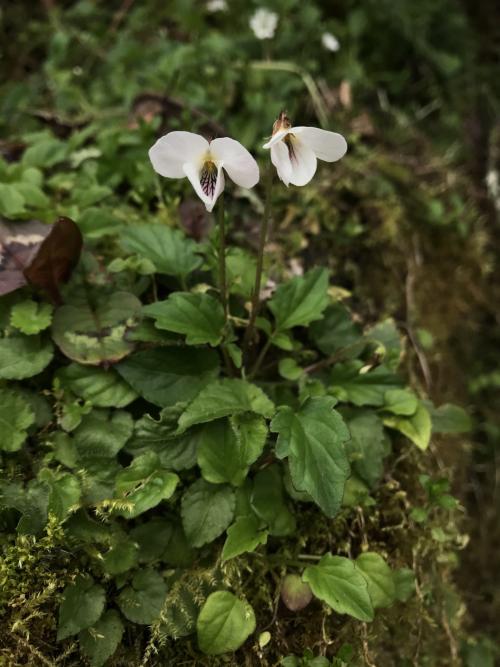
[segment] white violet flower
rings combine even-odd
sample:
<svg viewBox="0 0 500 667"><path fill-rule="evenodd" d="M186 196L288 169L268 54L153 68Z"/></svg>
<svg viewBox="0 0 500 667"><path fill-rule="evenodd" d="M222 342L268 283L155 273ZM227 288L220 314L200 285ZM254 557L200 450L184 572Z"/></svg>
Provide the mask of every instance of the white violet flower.
<svg viewBox="0 0 500 667"><path fill-rule="evenodd" d="M256 37L261 40L269 39L273 38L276 30L279 18L277 14L265 8L258 8L251 18L249 24Z"/></svg>
<svg viewBox="0 0 500 667"><path fill-rule="evenodd" d="M316 171L318 159L331 162L341 159L347 151L347 143L344 137L340 134L313 127L306 127L302 126L292 127L290 121L283 111L273 126L273 134L269 142L262 147L271 150L271 160L277 171L279 177L287 187L290 183L300 187L310 182Z"/></svg>
<svg viewBox="0 0 500 667"><path fill-rule="evenodd" d="M329 51L333 52L337 52L340 48L340 44L337 38L331 33L325 32L322 36L321 40L323 47Z"/></svg>
<svg viewBox="0 0 500 667"><path fill-rule="evenodd" d="M206 4L206 7L208 11L213 13L221 11L225 11L228 8L226 0L208 0Z"/></svg>
<svg viewBox="0 0 500 667"><path fill-rule="evenodd" d="M208 211L212 211L217 199L224 189L225 182L223 170L238 185L245 188L253 188L259 180L259 168L254 158L240 143L230 138L218 138L209 142L202 136L187 131L173 131L157 140L149 151L149 156L154 169L160 175L169 178L188 178Z"/></svg>

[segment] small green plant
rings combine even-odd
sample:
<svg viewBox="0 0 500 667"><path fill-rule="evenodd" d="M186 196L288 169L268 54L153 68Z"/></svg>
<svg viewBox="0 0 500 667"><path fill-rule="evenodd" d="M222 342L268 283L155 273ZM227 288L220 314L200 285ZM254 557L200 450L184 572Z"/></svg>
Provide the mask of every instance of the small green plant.
<svg viewBox="0 0 500 667"><path fill-rule="evenodd" d="M254 187L260 174L256 161L238 142L228 138L209 141L189 132L172 132L158 141L149 154L157 172L171 178L188 177L209 212L216 207L216 226L205 242L197 243L176 228L160 203L157 220L135 221L106 229L112 244L99 244L100 234L83 209L105 194L96 183L76 196L87 246L67 286L61 285L71 263L50 252L44 262L52 272L64 265L52 306L26 285L0 300L3 335L0 340L1 416L3 425L0 446L8 480L1 485L2 522L23 540L36 540L54 521L80 562L65 586L58 612L56 640L62 651L77 638L80 651L94 667L102 666L121 646L127 627L152 627L144 661L163 645L195 635L198 653L214 656L238 650L244 643L264 651L253 635L259 623L236 563L250 554L277 566L283 602L295 614L316 599L331 611L369 624L381 610L406 601L415 589L412 563L391 562L391 556L358 544L348 549L330 539L322 550L303 550L303 511L328 525L341 513L372 507L394 442L405 436L404 446L427 450L433 434L469 428L464 412L453 406L437 408L408 388L398 369L402 355L401 336L392 318L363 327L331 287L329 272L320 266L289 278L265 264L268 227L272 218L273 170L267 167L262 221L257 256L227 245L227 227L234 225L223 203L224 171L241 187ZM294 127L282 113L267 146L282 182L303 185L315 175L317 158L334 162L346 152L342 135L314 128ZM424 478L429 505L412 511L415 522L426 518L430 507L456 508L445 484ZM285 658L284 665L349 665L350 649L344 647L332 661L322 657ZM75 159L76 149L57 144L49 149L58 159ZM271 270L278 285L271 291L265 275ZM6 605L17 592L6 590Z"/></svg>

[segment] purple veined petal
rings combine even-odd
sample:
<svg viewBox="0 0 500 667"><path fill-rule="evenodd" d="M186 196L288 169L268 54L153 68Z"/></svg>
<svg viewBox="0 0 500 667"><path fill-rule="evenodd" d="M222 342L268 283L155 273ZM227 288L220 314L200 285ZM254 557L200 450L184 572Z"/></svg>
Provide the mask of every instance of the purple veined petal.
<svg viewBox="0 0 500 667"><path fill-rule="evenodd" d="M189 179L196 193L204 203L207 211L211 212L215 205L217 199L224 189L225 181L221 164L209 163L205 162L200 164L186 163L183 166L183 175ZM212 170L211 165L213 165L215 171Z"/></svg>

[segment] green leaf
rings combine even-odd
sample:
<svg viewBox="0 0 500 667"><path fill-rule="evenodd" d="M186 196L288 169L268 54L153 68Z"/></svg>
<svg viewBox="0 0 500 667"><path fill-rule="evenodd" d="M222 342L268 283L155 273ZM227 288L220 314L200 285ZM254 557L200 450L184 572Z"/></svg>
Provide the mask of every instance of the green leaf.
<svg viewBox="0 0 500 667"><path fill-rule="evenodd" d="M184 404L180 404L165 408L160 412L158 421L148 414L143 415L135 424L134 433L126 448L127 452L135 456L151 451L157 454L162 466L169 469L180 470L188 469L196 464L198 443L200 436L199 428L190 429L179 437L177 433L177 424L179 416L182 412Z"/></svg>
<svg viewBox="0 0 500 667"><path fill-rule="evenodd" d="M251 606L245 601L238 598L228 591L218 591L211 594L207 599L200 612L197 622L197 630L198 644L201 651L208 655L216 655L237 650L255 630L256 624L255 614Z"/></svg>
<svg viewBox="0 0 500 667"><path fill-rule="evenodd" d="M288 357L280 360L278 368L280 376L288 380L295 381L299 379L303 374L303 370L297 363L294 358Z"/></svg>
<svg viewBox="0 0 500 667"><path fill-rule="evenodd" d="M107 235L122 233L123 226L122 222L114 213L114 209L109 209L102 204L98 206L87 207L78 218L78 225L86 239L92 240L99 239Z"/></svg>
<svg viewBox="0 0 500 667"><path fill-rule="evenodd" d="M3 387L0 391L0 450L11 452L19 450L25 441L29 427L35 423L35 415L33 410L27 401L20 395Z"/></svg>
<svg viewBox="0 0 500 667"><path fill-rule="evenodd" d="M99 202L113 194L113 190L107 186L94 183L78 184L72 189L71 196L72 201L80 208L84 209Z"/></svg>
<svg viewBox="0 0 500 667"><path fill-rule="evenodd" d="M114 457L123 447L132 434L133 422L131 415L124 411L112 411L100 409L95 409L88 414L83 416L81 423L74 432L74 442L76 450L81 461L105 459Z"/></svg>
<svg viewBox="0 0 500 667"><path fill-rule="evenodd" d="M192 546L189 544L182 525L178 524L174 524L167 546L160 559L172 567L181 568L188 568L194 561L196 553Z"/></svg>
<svg viewBox="0 0 500 667"><path fill-rule="evenodd" d="M202 293L175 292L165 301L157 302L143 307L143 313L154 318L156 327L162 329L185 335L187 345L209 344L215 347L222 341L222 330L225 323L224 312L220 302L208 294Z"/></svg>
<svg viewBox="0 0 500 667"><path fill-rule="evenodd" d="M17 526L17 532L20 534L28 534L37 535L41 533L47 521L47 508L49 491L48 485L37 480L32 480L24 487L18 483L5 483L0 488L0 506L3 508L13 508L22 514Z"/></svg>
<svg viewBox="0 0 500 667"><path fill-rule="evenodd" d="M23 154L22 159L23 166L28 167L39 167L45 169L49 168L65 160L68 152L68 144L65 142L54 137L47 134L26 149Z"/></svg>
<svg viewBox="0 0 500 667"><path fill-rule="evenodd" d="M160 224L141 224L143 225L129 226L124 228L121 233L120 240L125 250L150 260L155 265L157 272L184 278L190 273L201 266L202 260L200 256L196 254L197 244L192 240L187 238L179 231Z"/></svg>
<svg viewBox="0 0 500 667"><path fill-rule="evenodd" d="M416 412L418 405L418 399L412 391L408 389L394 389L386 392L384 398L384 403L383 410L387 411L400 416L411 416Z"/></svg>
<svg viewBox="0 0 500 667"><path fill-rule="evenodd" d="M489 637L480 637L477 639L469 639L466 644L462 642L463 663L464 667L497 667L498 663L498 657L500 650L497 642Z"/></svg>
<svg viewBox="0 0 500 667"><path fill-rule="evenodd" d="M292 351L294 348L294 341L292 337L288 334L283 332L277 332L270 337L272 344L280 349L287 351Z"/></svg>
<svg viewBox="0 0 500 667"><path fill-rule="evenodd" d="M83 416L91 412L92 408L91 404L87 402L83 402L79 399L71 400L72 397L66 395L61 405L61 411L57 418L58 423L65 432L69 433L75 430L82 420Z"/></svg>
<svg viewBox="0 0 500 667"><path fill-rule="evenodd" d="M14 336L0 339L0 379L11 380L19 380L29 378L36 375L45 369L52 359L53 355L53 348L50 341L44 340L38 336Z"/></svg>
<svg viewBox="0 0 500 667"><path fill-rule="evenodd" d="M149 415L145 415L136 422L133 437L127 445L127 451L135 456L153 450L158 456L161 466L168 469L179 470L189 469L197 463L197 452L202 433L199 428L190 429L180 436L175 435L179 411L175 408L164 408L160 413L159 420L155 420Z"/></svg>
<svg viewBox="0 0 500 667"><path fill-rule="evenodd" d="M374 608L382 608L390 606L396 600L396 590L394 582L393 573L385 561L378 553L372 552L365 552L358 556L356 560L356 566L365 578L368 586L368 591Z"/></svg>
<svg viewBox="0 0 500 667"><path fill-rule="evenodd" d="M401 568L393 571L393 577L395 588L395 595L396 599L402 602L406 602L411 597L415 591L415 575L412 569L406 568Z"/></svg>
<svg viewBox="0 0 500 667"><path fill-rule="evenodd" d="M410 417L395 417L390 416L384 417L384 424L389 427L397 430L407 437L422 450L426 450L430 442L431 432L432 428L431 417L423 402L420 401L417 409L414 415Z"/></svg>
<svg viewBox="0 0 500 667"><path fill-rule="evenodd" d="M112 546L110 550L103 556L102 562L102 566L105 572L111 575L116 575L121 574L129 570L136 565L138 558L138 545L129 540L124 539Z"/></svg>
<svg viewBox="0 0 500 667"><path fill-rule="evenodd" d="M376 345L376 353L383 358L385 364L390 371L394 371L398 368L401 355L401 337L394 321L391 317L381 322L366 331L365 337Z"/></svg>
<svg viewBox="0 0 500 667"><path fill-rule="evenodd" d="M52 305L45 303L38 303L30 300L26 300L14 305L11 311L10 322L12 326L18 329L23 333L27 335L37 334L50 326L52 319Z"/></svg>
<svg viewBox="0 0 500 667"><path fill-rule="evenodd" d="M230 524L234 516L235 500L234 493L229 486L211 485L203 479L199 479L188 488L182 498L181 514L184 530L190 544L195 547L200 547L214 540L222 534Z"/></svg>
<svg viewBox="0 0 500 667"><path fill-rule="evenodd" d="M100 617L103 611L105 603L105 592L102 586L95 584L93 578L80 576L74 583L66 587L63 594L63 600L59 609L59 619L57 636L57 640L59 641L77 633L84 629L94 625Z"/></svg>
<svg viewBox="0 0 500 667"><path fill-rule="evenodd" d="M39 209L44 208L49 206L50 200L38 186L28 182L17 182L15 186L19 194L24 198L26 207Z"/></svg>
<svg viewBox="0 0 500 667"><path fill-rule="evenodd" d="M144 563L160 560L168 545L172 537L174 528L172 523L160 517L154 517L154 518L133 528L130 532L130 537L138 546L138 558L139 562Z"/></svg>
<svg viewBox="0 0 500 667"><path fill-rule="evenodd" d="M227 537L222 552L222 561L224 562L246 552L253 552L258 545L267 543L268 531L260 528L260 523L255 516L250 515L237 518L234 524L227 529Z"/></svg>
<svg viewBox="0 0 500 667"><path fill-rule="evenodd" d="M298 326L305 326L315 320L321 319L323 312L329 303L328 290L328 284L329 278L327 269L321 268L315 268L304 275L295 277L288 282L279 286L268 304L276 320L276 330L281 331Z"/></svg>
<svg viewBox="0 0 500 667"><path fill-rule="evenodd" d="M123 271L130 271L142 275L153 275L156 271L155 266L148 260L143 258L139 258L135 256L131 256L125 259L118 257L111 261L107 268L110 273L119 273Z"/></svg>
<svg viewBox="0 0 500 667"><path fill-rule="evenodd" d="M104 544L108 544L110 539L110 529L108 524L103 522L92 519L89 516L84 510L80 509L68 519L65 525L65 530L69 536L85 543Z"/></svg>
<svg viewBox="0 0 500 667"><path fill-rule="evenodd" d="M25 213L25 198L19 190L17 184L7 183L0 183L0 214L8 218L15 218Z"/></svg>
<svg viewBox="0 0 500 667"><path fill-rule="evenodd" d="M198 568L185 571L178 571L171 577L173 582L167 596L162 615L160 631L175 639L189 635L196 631L196 622L201 608L210 593L214 592L221 585L219 573L211 569L205 570Z"/></svg>
<svg viewBox="0 0 500 667"><path fill-rule="evenodd" d="M133 329L128 335L129 339L134 342L154 343L155 345L166 346L173 345L181 345L177 334L171 333L164 330L160 330L156 328L152 319L143 319L136 328Z"/></svg>
<svg viewBox="0 0 500 667"><path fill-rule="evenodd" d="M84 366L76 363L71 363L70 365L59 370L56 376L61 380L63 387L67 388L77 396L90 403L95 407L106 408L110 407L123 408L137 398L137 392L125 382L115 370L111 368L106 369L97 367Z"/></svg>
<svg viewBox="0 0 500 667"><path fill-rule="evenodd" d="M236 368L240 369L242 366L243 356L242 351L240 347L233 343L227 343L223 346L227 351Z"/></svg>
<svg viewBox="0 0 500 667"><path fill-rule="evenodd" d="M283 483L279 465L274 463L261 471L255 476L250 499L251 508L260 519L266 523L269 529L269 533L274 536L285 536L293 534L296 528L295 516L291 513L285 501Z"/></svg>
<svg viewBox="0 0 500 667"><path fill-rule="evenodd" d="M150 509L172 496L179 480L178 475L160 468L157 455L151 452L135 458L129 467L120 472L116 477L116 489L117 497L123 497L133 507L120 511L121 515L127 518L133 518Z"/></svg>
<svg viewBox="0 0 500 667"><path fill-rule="evenodd" d="M113 610L106 611L98 622L90 628L82 631L79 636L79 641L80 647L89 660L91 667L102 667L110 657L114 654L122 639L124 628L117 611Z"/></svg>
<svg viewBox="0 0 500 667"><path fill-rule="evenodd" d="M382 477L384 468L383 459L389 453L387 439L381 419L373 411L365 410L354 410L347 413L345 417L351 438L346 445L352 468L362 480L372 488L379 482Z"/></svg>
<svg viewBox="0 0 500 667"><path fill-rule="evenodd" d="M432 423L432 428L433 432L438 433L454 434L468 432L472 429L472 422L468 413L461 407L451 404L444 404L436 408L426 402L426 406L430 411Z"/></svg>
<svg viewBox="0 0 500 667"><path fill-rule="evenodd" d="M52 331L53 339L65 355L75 361L85 364L97 365L107 362L116 362L129 354L133 348L133 344L126 339L126 334L136 325L141 303L133 294L125 292L116 292L109 295L100 292L92 303L84 296L76 298L57 309L54 316Z"/></svg>
<svg viewBox="0 0 500 667"><path fill-rule="evenodd" d="M372 603L369 595L367 583L361 571L357 569L353 561L343 557L326 554L317 565L310 566L305 569L302 579L310 585L314 595L325 602L338 613L347 614L362 621L372 621L374 615Z"/></svg>
<svg viewBox="0 0 500 667"><path fill-rule="evenodd" d="M203 389L190 404L179 420L179 432L183 431L195 424L203 423L231 415L236 415L247 412L252 412L268 418L274 414L274 404L259 387L239 379L223 379L210 384Z"/></svg>
<svg viewBox="0 0 500 667"><path fill-rule="evenodd" d="M72 508L77 507L81 496L81 489L79 480L76 476L66 473L59 477L50 480L49 483L50 490L48 504L48 512L54 514L59 521L64 521Z"/></svg>
<svg viewBox="0 0 500 667"><path fill-rule="evenodd" d="M161 407L174 405L178 402L186 402L191 400L212 380L219 374L219 360L215 351L204 349L193 349L181 347L176 349L168 348L153 349L138 352L116 366L118 372L139 394L152 403Z"/></svg>
<svg viewBox="0 0 500 667"><path fill-rule="evenodd" d="M342 507L352 507L363 506L370 498L370 491L364 482L355 475L352 475L347 481L344 490L344 495L342 501Z"/></svg>
<svg viewBox="0 0 500 667"><path fill-rule="evenodd" d="M156 570L150 569L142 569L135 574L132 580L132 585L124 588L117 598L117 602L120 609L126 618L134 623L145 625L149 625L159 618L165 599L167 592L167 586L163 578Z"/></svg>
<svg viewBox="0 0 500 667"><path fill-rule="evenodd" d="M44 396L42 392L38 393L23 387L16 387L16 392L26 401L33 411L35 415L35 428L46 428L53 420L52 406L48 399Z"/></svg>
<svg viewBox="0 0 500 667"><path fill-rule="evenodd" d="M392 389L399 389L401 384L400 380L382 365L366 372L361 372L364 364L360 361L349 362L336 364L330 374L329 392L341 401L350 402L357 406L383 406L386 392Z"/></svg>
<svg viewBox="0 0 500 667"><path fill-rule="evenodd" d="M197 459L204 478L208 481L214 483L229 483L238 486L242 483L248 471L249 467L258 457L262 451L267 437L267 429L264 419L255 415L239 415L230 422L226 419L217 420L204 425L201 431Z"/></svg>
<svg viewBox="0 0 500 667"><path fill-rule="evenodd" d="M343 349L351 347L355 345L358 352L360 352L366 344L362 339L361 327L353 322L351 315L348 309L340 303L336 303L329 306L325 311L324 318L313 323L310 328L310 334L312 339L320 351L328 356L338 352Z"/></svg>
<svg viewBox="0 0 500 667"><path fill-rule="evenodd" d="M83 468L82 486L83 500L83 505L95 505L112 497L115 489L115 481L118 474L122 469L115 458L109 459L106 459L85 461Z"/></svg>
<svg viewBox="0 0 500 667"><path fill-rule="evenodd" d="M253 255L241 248L233 247L228 249L226 256L226 262L227 282L230 293L240 295L247 298L251 298L255 282L255 276L257 261ZM263 274L262 280L262 284L265 284L266 279Z"/></svg>
<svg viewBox="0 0 500 667"><path fill-rule="evenodd" d="M271 425L271 431L279 433L275 452L279 459L288 457L293 485L300 491L307 491L328 517L334 516L340 508L345 484L350 472L350 468L344 444L349 438L349 433L339 413L333 410L334 400L329 397L309 398L299 409L295 411L288 407L280 408Z"/></svg>

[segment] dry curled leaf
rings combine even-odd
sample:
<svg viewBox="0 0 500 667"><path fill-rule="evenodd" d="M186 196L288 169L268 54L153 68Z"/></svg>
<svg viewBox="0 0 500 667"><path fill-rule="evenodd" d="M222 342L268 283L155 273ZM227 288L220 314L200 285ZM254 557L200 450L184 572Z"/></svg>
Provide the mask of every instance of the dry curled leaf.
<svg viewBox="0 0 500 667"><path fill-rule="evenodd" d="M60 284L67 281L78 261L82 246L82 235L76 223L69 218L61 217L52 226L36 221L10 223L0 221L0 295L4 295L28 284L46 291L54 303L60 303L61 299L59 289Z"/></svg>

